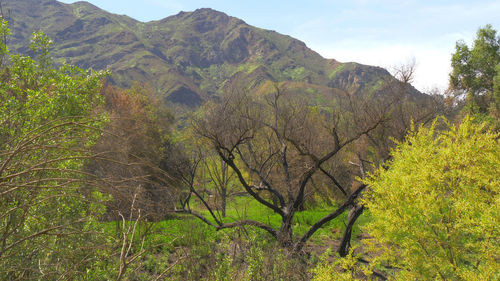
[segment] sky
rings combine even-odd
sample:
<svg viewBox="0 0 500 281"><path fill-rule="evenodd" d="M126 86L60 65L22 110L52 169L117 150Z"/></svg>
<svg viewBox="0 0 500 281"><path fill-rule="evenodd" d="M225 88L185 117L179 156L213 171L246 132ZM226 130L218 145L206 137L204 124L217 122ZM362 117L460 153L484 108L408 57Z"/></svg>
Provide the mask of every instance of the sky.
<svg viewBox="0 0 500 281"><path fill-rule="evenodd" d="M253 26L277 31L303 41L307 46L326 58L332 58L342 62L355 62L383 67L392 72L395 67L412 61L416 61L416 71L413 85L421 91L428 92L435 88L442 91L447 89L451 55L455 50L455 43L460 39L471 45L478 28L491 24L495 30L500 30L500 0L457 0L453 1L435 0L305 0L290 0L286 1L266 0L241 1L235 0L86 0L100 8L116 14L123 14L144 22L161 19L185 11L192 11L198 8L211 8L241 19ZM65 3L77 2L72 0L59 0Z"/></svg>

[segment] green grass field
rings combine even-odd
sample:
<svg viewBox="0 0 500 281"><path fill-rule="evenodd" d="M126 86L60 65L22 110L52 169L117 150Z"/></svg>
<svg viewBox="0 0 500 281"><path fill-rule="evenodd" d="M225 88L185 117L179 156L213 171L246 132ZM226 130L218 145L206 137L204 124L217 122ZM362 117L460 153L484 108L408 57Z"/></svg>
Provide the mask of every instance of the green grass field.
<svg viewBox="0 0 500 281"><path fill-rule="evenodd" d="M165 220L154 222L143 222L137 229L133 244L134 252L138 252L142 249L147 249L141 259L140 266L136 271L130 271L130 278L137 280L148 280L171 266L167 280L200 280L200 274L207 280L252 280L256 276L274 276L273 271L288 270L298 267L308 268L315 265L319 260L319 256L326 251L334 252L345 227L347 212L327 224L313 235L304 249L308 255L306 259L288 254L276 244L275 238L263 230L250 226L223 229L218 231L194 216L176 214ZM230 222L242 219L250 219L266 223L275 228L279 228L281 217L248 196L237 196L231 198L227 206L226 217L222 218L222 222ZM316 222L336 208L335 206L318 206L296 213L293 224L294 239L298 239L302 235ZM120 227L122 222L105 222L103 226L107 234L119 241L123 234ZM354 227L352 245L360 244L358 236L360 232L359 225L363 225L369 218L369 214L363 214ZM192 208L213 221L209 216L209 212L200 204L193 204ZM223 278L216 277L224 272ZM306 268L300 272L307 272ZM113 264L117 262L109 261ZM176 264L179 260L183 261Z"/></svg>

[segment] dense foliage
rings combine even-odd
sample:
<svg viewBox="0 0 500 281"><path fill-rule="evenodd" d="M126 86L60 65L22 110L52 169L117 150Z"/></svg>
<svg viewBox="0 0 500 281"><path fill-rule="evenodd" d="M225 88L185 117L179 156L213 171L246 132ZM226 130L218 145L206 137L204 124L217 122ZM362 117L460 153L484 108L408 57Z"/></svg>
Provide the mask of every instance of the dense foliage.
<svg viewBox="0 0 500 281"><path fill-rule="evenodd" d="M466 118L461 125L457 126L445 122L446 130L438 131L437 127L442 123L437 119L430 128L420 128L412 132L392 153L393 159L374 173L366 181L372 189L364 199L365 206L369 208L372 219L366 229L373 238L374 248L378 249L376 259L397 268L393 277L398 280L497 280L500 276L498 261L500 229L500 180L500 147L498 142L499 134L487 130L484 126L476 126L470 118Z"/></svg>
<svg viewBox="0 0 500 281"><path fill-rule="evenodd" d="M67 61L80 66L102 69L108 66L113 72L113 76L109 78L119 86L129 88L134 82L147 83L162 97L178 105L186 105L193 109L210 99L211 94L222 92L227 84L242 80L255 87L256 92L267 83L274 81L295 81L294 86L314 96L336 92L340 89L358 93L380 89L381 80L391 79L389 72L382 68L353 63L346 63L325 59L307 47L303 42L277 32L254 27L239 19L214 10L205 8L190 12L183 12L160 21L143 22L124 16L110 13L83 1L78 1L72 4L64 4L54 0L2 0L5 12L12 10L12 30L16 30L16 36L9 41L14 50L25 50L31 31L41 28L50 36L57 39L58 44L53 49L54 56L60 61Z"/></svg>
<svg viewBox="0 0 500 281"><path fill-rule="evenodd" d="M477 36L471 48L462 41L457 42L456 47L456 51L453 55L451 63L452 69L450 76L450 85L451 89L456 91L456 94L466 94L466 108L468 113L473 114L489 114L498 121L500 117L500 94L499 90L500 68L500 36L497 35L497 31L487 24L484 28L480 28L477 33Z"/></svg>
<svg viewBox="0 0 500 281"><path fill-rule="evenodd" d="M102 103L99 91L105 72L88 72L70 65L63 65L58 68L52 67L48 49L52 41L41 33L33 33L31 48L38 59L16 54L8 56L4 42L0 43L4 58L0 71L0 265L0 279L6 280L51 278L73 279L76 275L84 273L89 263L93 260L95 252L88 249L96 246L93 223L102 210L97 199L102 197L91 190L92 180L80 170L90 156L89 148L100 135L99 129L107 118L97 110ZM0 29L5 35L8 31L7 22L0 20ZM86 190L81 187L89 185Z"/></svg>
<svg viewBox="0 0 500 281"><path fill-rule="evenodd" d="M498 263L499 243L500 134L491 129L491 121L498 117L498 96L500 92L499 40L491 25L481 29L472 49L459 42L453 60L452 87L458 94L467 93L467 107L474 117L452 124L441 118L430 125L440 107L430 97L417 96L409 85L413 69L401 68L401 80L378 80L376 90L371 81L363 94L356 85L350 92L323 95L319 88L302 91L301 81L311 74L303 67L272 69L293 82L271 84L267 82L256 88L252 76L224 86L221 93L194 113L190 128L186 119L175 128L172 113L164 107L165 101L146 85L136 84L126 91L102 82L108 73L81 69L68 64L55 64L49 51L52 41L43 32L32 33L30 56L10 53L5 43L9 34L7 23L0 17L0 280L311 280L356 280L371 279L420 280L496 280L500 278ZM182 66L188 75L207 77L217 85L230 72L262 71L260 62L241 66ZM192 24L191 12L178 16L175 36L184 35L184 19ZM333 65L329 78L345 76L342 69L354 64ZM304 48L288 38L274 53L289 44L295 52ZM222 46L232 52L240 45L234 37ZM254 31L270 40L281 37L264 31ZM172 50L180 64L186 50ZM199 10L196 14L212 14L211 10Z"/></svg>

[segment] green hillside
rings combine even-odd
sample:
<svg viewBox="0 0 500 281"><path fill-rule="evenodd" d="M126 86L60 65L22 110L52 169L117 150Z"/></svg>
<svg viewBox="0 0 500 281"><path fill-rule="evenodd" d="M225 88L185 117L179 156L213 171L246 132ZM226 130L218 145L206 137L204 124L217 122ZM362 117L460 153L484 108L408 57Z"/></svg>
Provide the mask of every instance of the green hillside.
<svg viewBox="0 0 500 281"><path fill-rule="evenodd" d="M331 59L326 59L310 49L302 42L289 36L251 26L241 20L208 8L200 9L193 12L183 12L158 21L144 23L122 15L111 14L86 2L64 4L54 0L6 0L4 6L13 34L9 43L11 49L23 53L29 53L27 47L30 33L35 30L42 30L55 40L53 54L57 61L71 63L85 68L102 69L109 68L113 73L112 82L124 87L130 87L133 81L146 82L154 88L167 100L192 107L200 104L211 95L216 94L223 86L235 81L244 81L253 87L258 87L267 81L287 81L298 82L306 88L320 88L330 92L342 90L352 93L373 92L381 85L380 80L393 79L385 69L353 63L341 63Z"/></svg>

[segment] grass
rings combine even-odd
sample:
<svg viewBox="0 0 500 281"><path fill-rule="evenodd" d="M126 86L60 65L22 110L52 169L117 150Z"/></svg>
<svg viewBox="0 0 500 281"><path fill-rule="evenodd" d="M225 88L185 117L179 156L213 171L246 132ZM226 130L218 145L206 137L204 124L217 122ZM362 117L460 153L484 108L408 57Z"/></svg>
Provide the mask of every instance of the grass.
<svg viewBox="0 0 500 281"><path fill-rule="evenodd" d="M309 71L304 68L305 67L299 66L301 67L289 68L288 68L283 71L283 75L289 79L289 80L296 81L300 81L306 77Z"/></svg>
<svg viewBox="0 0 500 281"><path fill-rule="evenodd" d="M368 88L370 94L375 92L382 88L385 84L385 81L382 79L380 79L375 82L370 84Z"/></svg>
<svg viewBox="0 0 500 281"><path fill-rule="evenodd" d="M232 228L218 231L193 216L185 215L175 215L170 219L157 222L142 222L134 239L134 253L144 248L145 253L137 263L128 272L130 280L151 280L160 273L172 266L167 277L171 280L205 280L304 280L296 277L301 274L307 274L308 270L319 260L318 256L328 249L333 250L344 229L347 212L322 227L310 239L306 250L309 254L305 256L297 256L279 247L273 237L263 230L253 227ZM228 222L243 218L256 220L267 223L276 228L280 225L281 217L263 206L248 196L232 197L227 209L227 216L223 221ZM294 236L296 240L302 235L315 223L324 216L335 209L335 206L319 205L313 208L296 213L293 223ZM117 240L111 239L116 248L116 252L120 250L122 233L117 227L117 222L102 223L107 234ZM356 239L359 229L356 225L353 235L353 245L360 244ZM107 266L112 269L119 262L115 259L109 259ZM194 208L199 212L208 215L207 211L197 204ZM366 223L366 217L361 216L357 225ZM146 226L150 227L149 232L145 234ZM181 259L181 263L173 264Z"/></svg>
<svg viewBox="0 0 500 281"><path fill-rule="evenodd" d="M329 79L333 79L336 75L346 68L347 64L340 64L329 73L328 76Z"/></svg>
<svg viewBox="0 0 500 281"><path fill-rule="evenodd" d="M136 244L141 244L141 237L147 237L145 244L159 252L171 252L177 247L193 247L211 245L234 236L238 229L226 229L218 231L193 216L185 215L176 215L170 219L157 222L145 222L139 229ZM230 222L242 219L250 219L262 222L272 226L273 228L278 229L281 222L281 217L248 196L233 197L227 207L226 216L222 221ZM293 221L293 232L296 239L306 233L312 225L337 208L333 206L318 206L311 209L297 212ZM347 211L323 226L311 237L310 242L318 246L328 245L332 241L339 239L344 231L347 218ZM273 238L263 230L252 227L245 227L243 232L258 236L272 243ZM116 222L107 222L103 224L106 232L110 235L116 237L120 237ZM358 219L353 231L353 241L360 233L359 225L364 225L370 218L365 213ZM192 207L212 221L208 211L199 205ZM143 235L146 229L146 225L150 227L148 235Z"/></svg>
<svg viewBox="0 0 500 281"><path fill-rule="evenodd" d="M356 63L349 62L347 63L341 63L332 70L328 75L328 77L330 80L334 78L339 74L342 72L348 71L352 71L356 66Z"/></svg>
<svg viewBox="0 0 500 281"><path fill-rule="evenodd" d="M259 203L250 196L233 197L228 203L226 211L226 218L223 219L224 222L231 222L243 219L249 219L259 221L267 224L276 229L280 228L281 220L281 216ZM309 229L313 225L322 218L336 209L336 206L330 206L323 205L295 213L292 227L294 235L297 238L305 234ZM340 238L345 228L347 221L347 216L348 212L346 212L326 224L315 233L311 239L312 242L321 244L321 240L326 239L334 240ZM356 237L360 232L359 225L366 223L362 215L353 229L353 237ZM195 209L213 222L208 211L198 204ZM200 225L205 223L199 221Z"/></svg>

